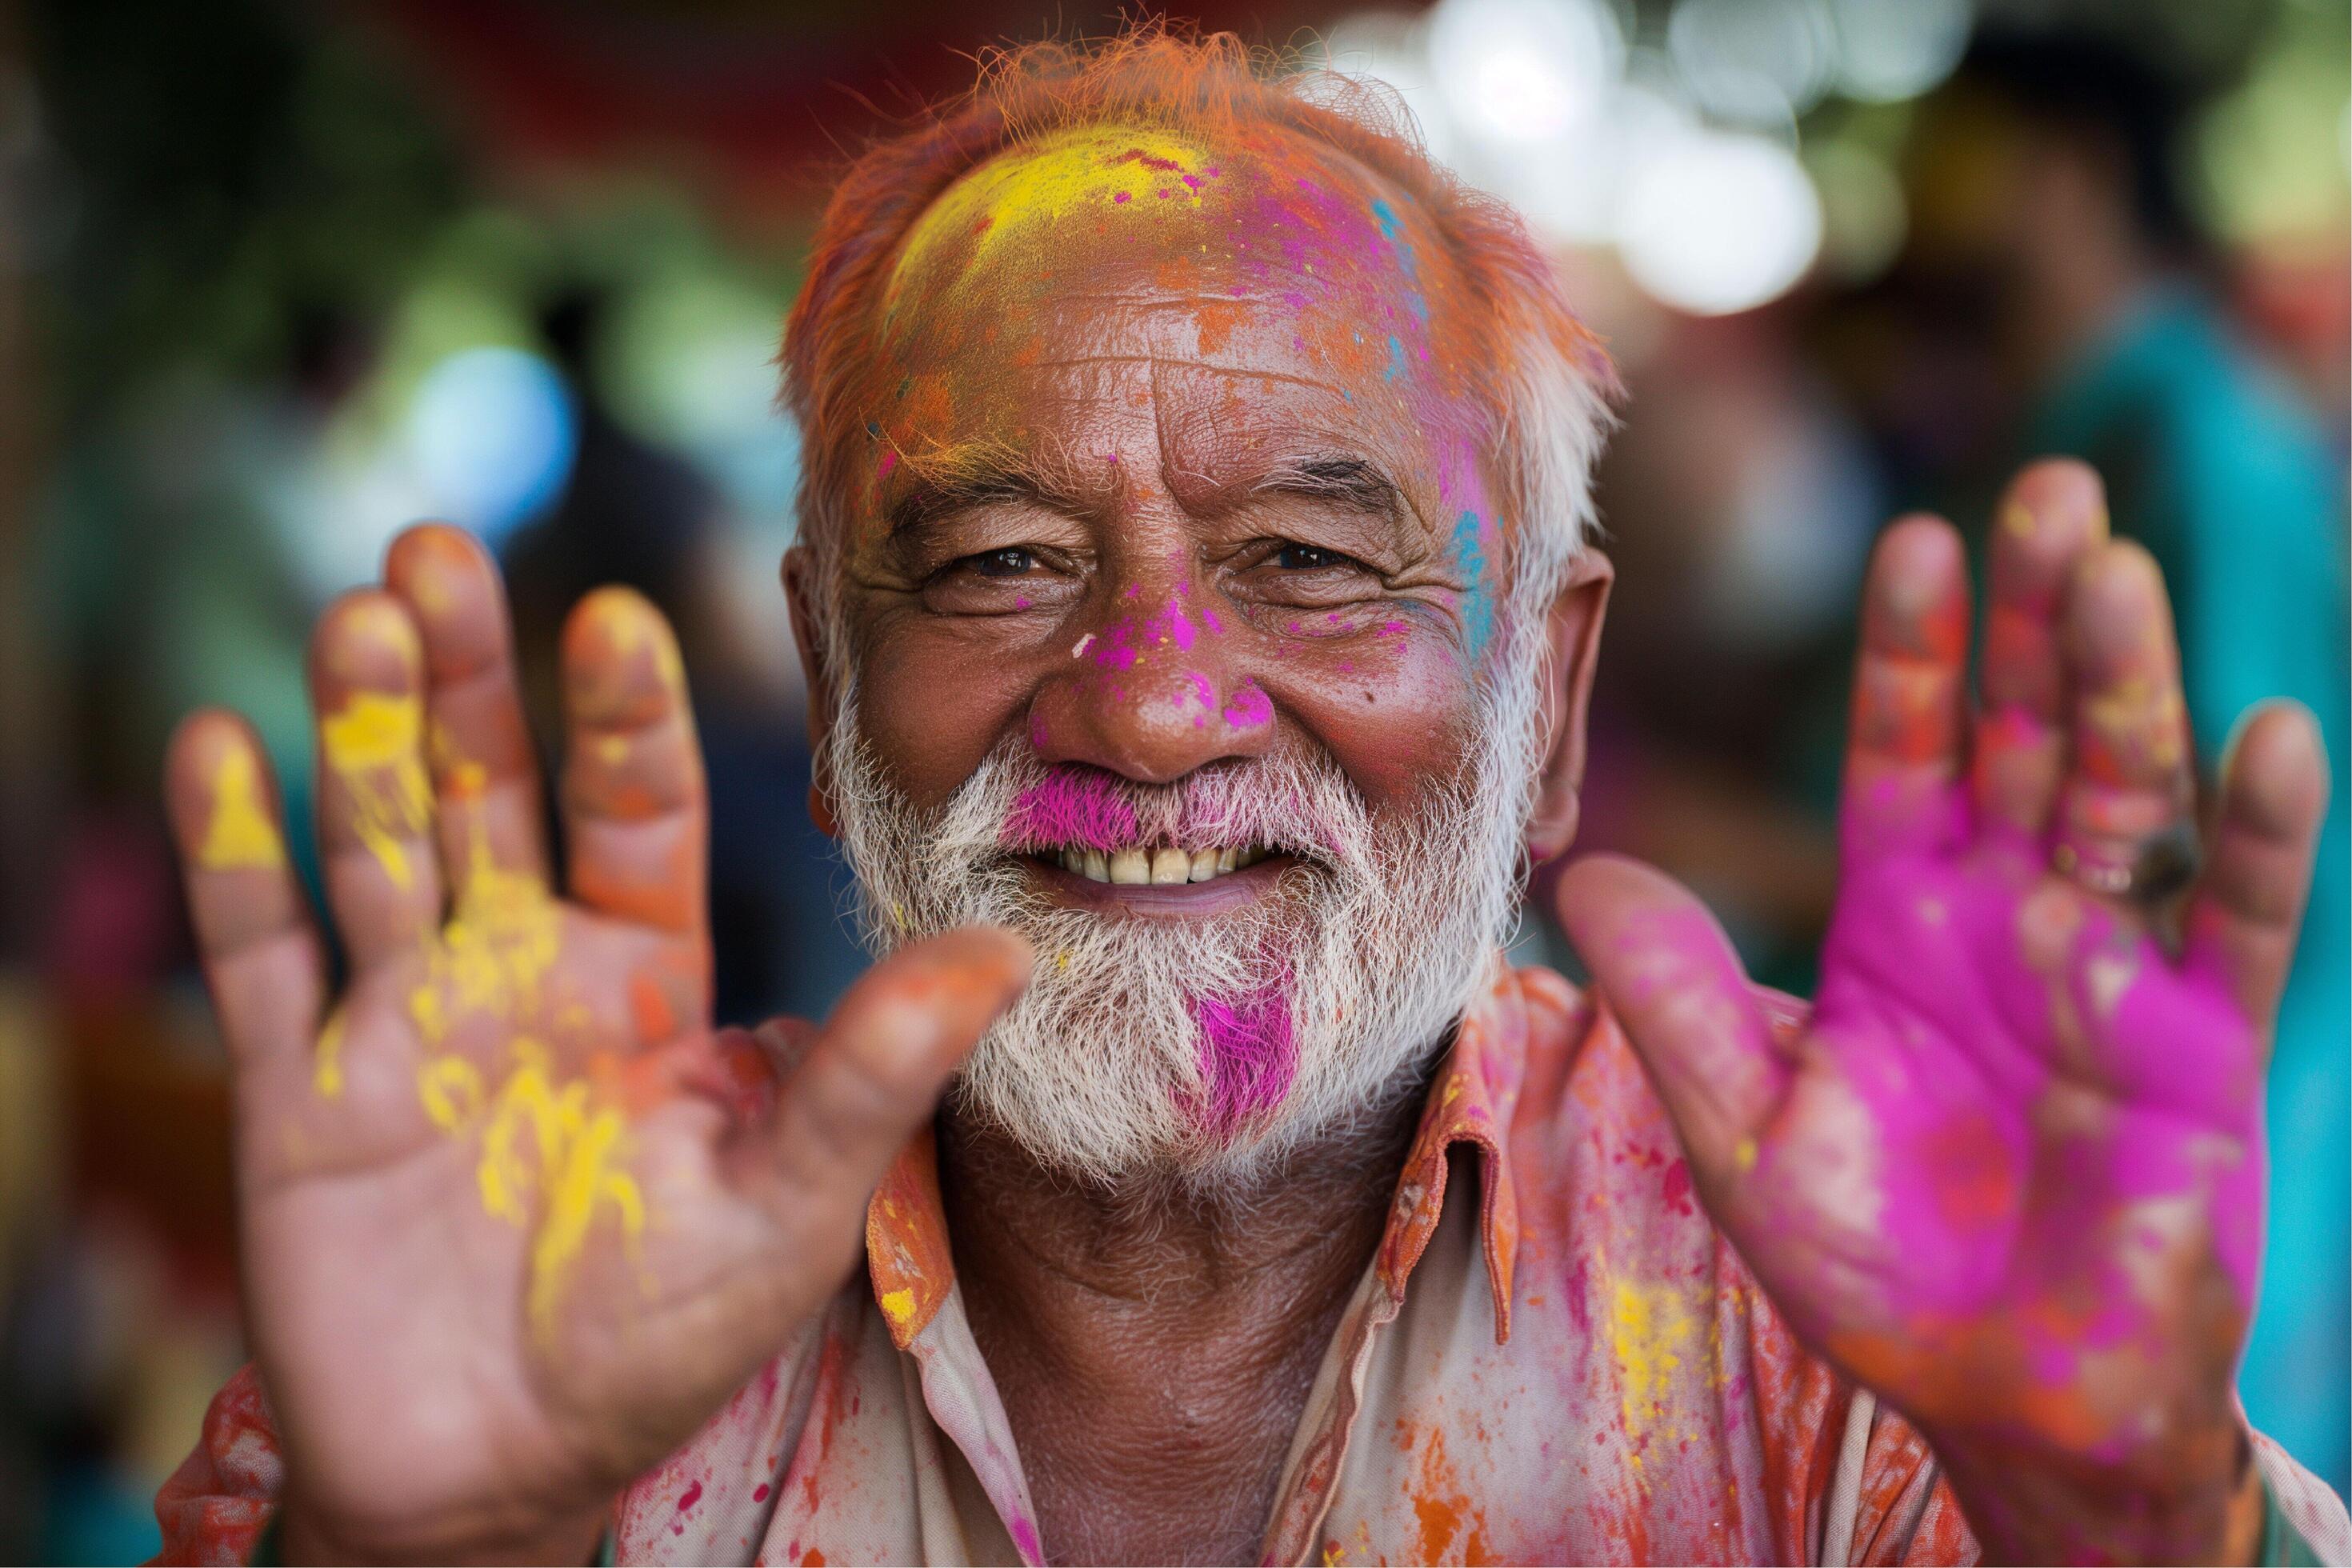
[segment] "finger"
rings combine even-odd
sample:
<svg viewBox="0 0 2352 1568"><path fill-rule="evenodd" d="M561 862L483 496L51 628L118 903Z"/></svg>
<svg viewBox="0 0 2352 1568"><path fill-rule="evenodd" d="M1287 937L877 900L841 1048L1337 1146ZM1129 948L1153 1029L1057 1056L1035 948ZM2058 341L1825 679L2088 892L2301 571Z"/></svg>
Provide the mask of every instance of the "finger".
<svg viewBox="0 0 2352 1568"><path fill-rule="evenodd" d="M499 876L524 879L542 889L548 883L548 860L538 766L515 676L509 616L495 563L479 543L461 530L440 523L409 529L394 542L386 558L385 583L406 606L422 637L426 683L426 760L434 789L441 864L454 900L461 905L482 879Z"/></svg>
<svg viewBox="0 0 2352 1568"><path fill-rule="evenodd" d="M2301 706L2283 701L2260 708L2245 721L2224 762L2219 810L2207 864L2190 900L2184 961L2189 973L2211 975L2225 986L2243 1016L2268 1035L2291 966L2309 886L2328 792L2327 763L2315 721Z"/></svg>
<svg viewBox="0 0 2352 1568"><path fill-rule="evenodd" d="M1959 540L1948 523L1928 515L1912 515L1891 524L1874 551L1865 584L1841 820L1842 840L1850 852L1937 843L1954 827L1950 789L1962 765L1969 601L1965 563Z"/></svg>
<svg viewBox="0 0 2352 1568"><path fill-rule="evenodd" d="M2042 852L2065 769L2067 755L2064 661L2061 642L2061 614L2065 590L2079 560L2107 539L2107 514L2103 489L2095 469L2073 459L2049 459L2029 466L2014 479L1998 510L1990 544L1979 710L1974 720L1970 773L1981 822L2006 826Z"/></svg>
<svg viewBox="0 0 2352 1568"><path fill-rule="evenodd" d="M318 1029L326 987L323 946L287 854L282 802L266 755L247 723L232 713L210 709L183 721L166 751L165 794L199 951L233 1058L240 1064L302 1058Z"/></svg>
<svg viewBox="0 0 2352 1568"><path fill-rule="evenodd" d="M1787 1091L1791 1069L1726 936L1701 902L1670 879L1638 861L1597 854L1577 861L1562 875L1557 896L1558 917L1644 1066L1681 1138L1694 1173L1713 1194L1754 1164L1758 1142Z"/></svg>
<svg viewBox="0 0 2352 1568"><path fill-rule="evenodd" d="M380 590L364 589L342 595L322 614L310 648L310 676L317 721L317 805L322 868L329 902L353 965L362 969L393 954L413 951L436 930L442 908L430 790L423 756L424 678L420 638L400 599Z"/></svg>
<svg viewBox="0 0 2352 1568"><path fill-rule="evenodd" d="M2144 549L2131 542L2109 542L2082 558L2066 595L2063 639L2072 692L2069 767L2061 787L2055 853L2062 866L2093 887L2130 875L2149 838L2187 820L2193 785L2189 733L2171 615L2159 568Z"/></svg>
<svg viewBox="0 0 2352 1568"><path fill-rule="evenodd" d="M607 914L680 934L699 936L706 924L707 813L702 764L677 644L667 623L651 603L626 588L604 588L589 595L573 610L563 633L563 689L569 731L562 788L572 889L581 902Z"/></svg>
<svg viewBox="0 0 2352 1568"><path fill-rule="evenodd" d="M1033 956L1027 943L1002 928L969 927L916 944L878 964L849 990L781 1091L772 1145L795 1187L861 1202L915 1130L930 1116L944 1085L990 1023L1014 1001L1026 983Z"/></svg>

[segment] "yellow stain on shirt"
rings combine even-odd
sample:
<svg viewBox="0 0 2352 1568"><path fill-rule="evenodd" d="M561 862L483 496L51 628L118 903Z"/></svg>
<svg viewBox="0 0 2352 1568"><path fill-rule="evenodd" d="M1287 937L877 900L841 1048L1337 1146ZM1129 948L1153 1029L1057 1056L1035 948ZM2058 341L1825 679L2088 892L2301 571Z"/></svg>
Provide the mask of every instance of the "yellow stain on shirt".
<svg viewBox="0 0 2352 1568"><path fill-rule="evenodd" d="M1671 1393L1694 1334L1696 1321L1685 1296L1671 1284L1644 1287L1620 1279L1615 1284L1612 1319L1612 1338L1620 1386L1623 1426L1628 1438L1637 1440L1666 1415ZM1631 1458L1637 1470L1642 1463L1638 1441Z"/></svg>
<svg viewBox="0 0 2352 1568"><path fill-rule="evenodd" d="M424 706L416 695L357 691L340 712L323 719L319 731L325 761L342 781L352 799L353 829L397 888L409 889L415 880L404 841L425 832L430 823L431 791L420 752Z"/></svg>
<svg viewBox="0 0 2352 1568"><path fill-rule="evenodd" d="M1139 126L1096 125L1067 130L1005 153L966 175L936 200L910 231L891 277L887 296L894 304L904 286L962 246L961 271L981 264L1009 237L1030 233L1075 214L1131 217L1200 207L1213 181L1203 174L1210 154L1201 144L1161 130Z"/></svg>
<svg viewBox="0 0 2352 1568"><path fill-rule="evenodd" d="M910 1326L914 1312L914 1294L910 1289L903 1288L884 1292L878 1300L886 1317L895 1331L902 1336Z"/></svg>
<svg viewBox="0 0 2352 1568"><path fill-rule="evenodd" d="M278 868L286 863L282 840L259 803L258 767L253 752L240 744L223 752L212 780L212 813L197 858L206 869Z"/></svg>

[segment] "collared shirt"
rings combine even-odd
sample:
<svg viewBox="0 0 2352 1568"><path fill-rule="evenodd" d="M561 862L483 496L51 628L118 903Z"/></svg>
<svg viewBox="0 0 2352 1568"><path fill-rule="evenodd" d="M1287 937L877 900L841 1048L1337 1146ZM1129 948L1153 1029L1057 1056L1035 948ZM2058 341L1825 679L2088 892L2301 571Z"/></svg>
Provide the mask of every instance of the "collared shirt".
<svg viewBox="0 0 2352 1568"><path fill-rule="evenodd" d="M1803 1351L1699 1205L1670 1125L1613 1018L1554 973L1497 964L1436 1075L1376 1254L1346 1307L1289 1450L1262 1549L1266 1563L1974 1563L1979 1552L1927 1444L1906 1423ZM870 1281L856 1281L678 1451L631 1486L618 1503L611 1543L619 1561L814 1564L1039 1563L1046 1551L1013 1433L971 1331L952 1264L930 1137L905 1152L877 1192L866 1216ZM245 1561L269 1519L283 1472L262 1392L248 1368L217 1399L198 1447L157 1500L169 1560ZM2273 1552L2308 1543L2330 1563L2352 1557L2352 1526L2333 1493L2259 1436L2256 1450L2273 1504ZM1777 1022L1792 1028L1802 1009L1776 996Z"/></svg>

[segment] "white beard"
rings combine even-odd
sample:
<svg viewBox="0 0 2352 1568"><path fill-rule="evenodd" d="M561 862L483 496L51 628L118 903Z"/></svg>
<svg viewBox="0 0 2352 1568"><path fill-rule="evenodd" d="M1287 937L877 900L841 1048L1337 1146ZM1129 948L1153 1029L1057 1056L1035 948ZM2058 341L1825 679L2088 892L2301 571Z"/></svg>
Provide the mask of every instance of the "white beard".
<svg viewBox="0 0 2352 1568"><path fill-rule="evenodd" d="M1329 755L1215 763L1163 786L1044 763L1018 735L998 747L941 808L918 811L885 776L845 701L823 758L857 888L863 936L877 955L966 923L1005 925L1031 942L1037 958L1027 992L983 1037L951 1090L955 1111L995 1124L1045 1165L1106 1186L1171 1179L1195 1192L1240 1191L1266 1178L1299 1146L1389 1110L1419 1079L1465 1009L1516 918L1523 828L1537 763L1534 659L1505 659L1493 670L1477 742L1455 776L1436 781L1415 819L1378 823ZM1034 891L1018 854L1058 850L1069 838L1023 805L1035 787L1074 777L1134 813L1141 845L1266 847L1296 855L1274 895L1232 914L1198 919L1148 919L1061 907Z"/></svg>

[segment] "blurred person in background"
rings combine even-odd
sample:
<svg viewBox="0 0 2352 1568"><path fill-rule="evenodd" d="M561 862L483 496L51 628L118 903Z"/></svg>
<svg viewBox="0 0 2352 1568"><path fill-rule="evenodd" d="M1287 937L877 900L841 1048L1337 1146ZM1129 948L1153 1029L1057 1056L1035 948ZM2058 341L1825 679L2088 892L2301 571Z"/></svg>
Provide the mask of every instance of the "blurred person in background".
<svg viewBox="0 0 2352 1568"><path fill-rule="evenodd" d="M2232 318L2182 187L2187 91L2109 33L2042 29L1983 35L1952 81L1927 104L1911 153L1915 242L1906 281L1945 361L1937 398L1941 472L1984 481L2002 465L1992 450L2081 453L2108 479L2117 532L2144 543L2162 568L2178 610L2186 700L2203 777L2217 778L2240 715L2263 693L2290 694L2317 715L2336 778L2346 777L2351 700L2345 477L2340 445L2285 377L2259 356ZM2271 1258L2243 1380L2249 1409L2340 1487L2352 1468L2342 1398L2313 1399L2311 1390L2352 1386L2352 1279L2347 1279L2346 1235L2352 1229L2352 1160L2344 1112L2352 1084L2352 844L2344 790L2329 805L2304 939L2284 1000L2270 1076Z"/></svg>
<svg viewBox="0 0 2352 1568"><path fill-rule="evenodd" d="M564 615L593 588L619 582L638 588L680 629L682 659L694 675L713 818L711 898L719 1011L739 1017L823 1010L859 971L827 845L802 813L774 807L806 795L812 772L805 735L805 698L789 658L741 625L741 592L720 578L741 566L726 536L736 525L720 489L686 458L635 434L610 408L599 352L613 301L594 287L561 288L540 314L540 335L575 400L578 448L559 496L502 552L511 581L523 682L539 734L558 732L561 706L555 652Z"/></svg>
<svg viewBox="0 0 2352 1568"><path fill-rule="evenodd" d="M1924 516L1886 531L1866 570L1832 921L1813 1008L1754 989L1703 905L1654 870L1601 856L1570 871L1558 903L1595 986L1496 963L1525 863L1560 853L1578 829L1586 707L1612 571L1588 536L1611 373L1516 217L1432 167L1380 98L1152 29L1095 47L1008 56L968 100L866 153L835 193L785 341L809 468L787 576L821 752L811 811L847 843L877 962L826 1022L711 1032L703 773L677 640L641 595L600 590L563 626L565 892L557 896L501 587L486 553L457 530L420 528L321 618L312 646L329 903L352 963L338 993L285 856L285 822L251 729L216 710L183 726L169 761L169 807L236 1072L255 1370L232 1382L158 1506L173 1556L892 1560L2271 1560L2352 1551L2343 1504L2242 1420L2233 1385L2261 1245L2260 1058L2293 948L2327 784L2313 721L2281 704L2251 721L2218 790L2209 866L2180 875L2193 785L2165 588L2080 463L2036 464L2007 493L1990 557L1982 706L1970 700L1968 577L1956 531ZM2159 900L2191 894L2181 950L2162 945Z"/></svg>

